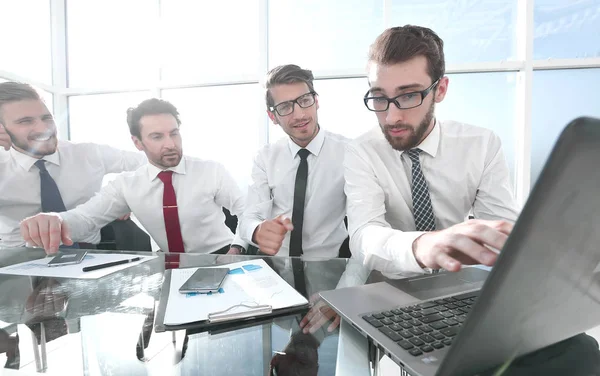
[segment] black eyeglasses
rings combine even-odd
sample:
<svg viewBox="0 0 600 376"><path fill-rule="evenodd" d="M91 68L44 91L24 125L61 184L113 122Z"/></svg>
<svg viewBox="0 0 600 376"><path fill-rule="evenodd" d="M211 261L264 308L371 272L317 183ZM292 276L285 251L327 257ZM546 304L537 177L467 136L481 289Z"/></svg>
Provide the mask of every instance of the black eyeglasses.
<svg viewBox="0 0 600 376"><path fill-rule="evenodd" d="M394 103L398 109L408 109L417 107L421 105L428 94L432 91L439 81L439 78L430 86L424 90L401 94L392 98L389 98L385 96L369 96L370 92L369 90L365 95L364 100L365 105L370 111L379 112L384 112L388 110L391 103Z"/></svg>
<svg viewBox="0 0 600 376"><path fill-rule="evenodd" d="M308 93L304 94L293 100L282 102L274 106L269 107L270 112L276 112L281 116L285 116L289 115L294 112L295 104L302 108L306 108L310 107L315 104L315 97L317 93L313 91Z"/></svg>

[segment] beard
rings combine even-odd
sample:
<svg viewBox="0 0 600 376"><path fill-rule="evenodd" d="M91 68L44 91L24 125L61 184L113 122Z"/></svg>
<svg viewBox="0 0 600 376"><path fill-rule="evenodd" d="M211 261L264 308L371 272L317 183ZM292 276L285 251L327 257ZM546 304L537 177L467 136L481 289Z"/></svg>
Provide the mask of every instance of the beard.
<svg viewBox="0 0 600 376"><path fill-rule="evenodd" d="M159 166L164 168L168 168L177 166L181 162L182 156L182 150L178 149L175 149L162 154L158 160L154 163Z"/></svg>
<svg viewBox="0 0 600 376"><path fill-rule="evenodd" d="M48 155L54 154L56 151L58 142L56 129L48 132L29 134L26 140L21 140L19 139L5 127L6 132L10 138L14 148L36 158L41 158ZM48 138L48 141L36 141L37 138Z"/></svg>
<svg viewBox="0 0 600 376"><path fill-rule="evenodd" d="M405 123L399 123L392 125L384 124L380 124L380 127L386 139L392 147L394 149L400 151L408 150L420 144L424 138L434 115L435 102L432 101L431 105L422 121L416 126ZM395 137L390 134L390 129L403 129L408 131L408 135L399 137Z"/></svg>

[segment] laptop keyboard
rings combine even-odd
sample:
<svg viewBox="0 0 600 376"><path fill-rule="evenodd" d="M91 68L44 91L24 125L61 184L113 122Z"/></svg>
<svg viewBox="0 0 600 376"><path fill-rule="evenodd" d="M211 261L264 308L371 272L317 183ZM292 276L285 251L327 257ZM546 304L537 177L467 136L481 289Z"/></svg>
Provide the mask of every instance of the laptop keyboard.
<svg viewBox="0 0 600 376"><path fill-rule="evenodd" d="M419 356L451 345L461 326L479 294L479 290L471 293L462 294L447 298L426 302L416 305L363 315L363 319L376 328L413 356Z"/></svg>

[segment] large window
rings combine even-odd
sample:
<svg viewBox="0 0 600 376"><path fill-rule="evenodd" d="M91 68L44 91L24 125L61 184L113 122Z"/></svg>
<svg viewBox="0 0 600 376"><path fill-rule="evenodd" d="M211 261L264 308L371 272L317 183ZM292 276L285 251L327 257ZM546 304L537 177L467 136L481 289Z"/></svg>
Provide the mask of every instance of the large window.
<svg viewBox="0 0 600 376"><path fill-rule="evenodd" d="M267 119L261 83L268 69L289 62L314 71L315 88L319 95L319 123L326 129L353 139L377 125L376 117L365 108L361 100L368 87L365 72L369 46L386 27L412 24L430 27L444 40L447 71L451 81L447 98L435 108L437 117L486 127L499 134L514 182L517 199L523 203L562 127L573 118L583 114L600 116L593 89L600 84L600 0L324 0L226 0L213 2L190 0L0 0L0 34L5 36L0 53L0 79L25 80L39 88L47 102L53 104L62 137L79 142L100 142L133 150L125 119L125 109L150 97L162 97L173 102L182 114L185 153L219 161L229 169L242 187L246 184L256 150L286 135Z"/></svg>
<svg viewBox="0 0 600 376"><path fill-rule="evenodd" d="M535 72L533 84L533 114L531 152L531 178L532 184L536 181L556 140L567 123L581 116L591 116L600 118L600 108L597 91L600 86L600 69L582 69L578 70L556 70Z"/></svg>
<svg viewBox="0 0 600 376"><path fill-rule="evenodd" d="M179 110L182 122L181 132L183 139L184 154L206 159L212 159L221 162L244 188L248 183L254 155L259 146L258 138L259 118L261 106L259 102L258 85L249 84L247 85L223 86L200 88L164 90L162 95L164 99L171 101Z"/></svg>
<svg viewBox="0 0 600 376"><path fill-rule="evenodd" d="M77 96L71 96L69 100L70 138L78 142L91 142L109 145L126 150L136 150L131 138L126 119L126 110L130 107L136 106L142 101L150 97L150 92L133 92L129 93L105 94Z"/></svg>
<svg viewBox="0 0 600 376"><path fill-rule="evenodd" d="M25 79L46 84L52 84L51 43L50 8L50 0L20 0L16 1L4 0L0 2L0 34L2 38L2 45L0 49L0 70L13 73Z"/></svg>
<svg viewBox="0 0 600 376"><path fill-rule="evenodd" d="M517 0L495 0L475 1L453 0L422 0L416 1L392 0L391 19L392 26L410 24L431 27L445 42L444 46L447 64L458 64L474 62L506 60L516 60L516 34Z"/></svg>
<svg viewBox="0 0 600 376"><path fill-rule="evenodd" d="M157 58L160 54L156 25L158 21L158 5L157 1L139 0L68 0L66 9L68 53L68 84L72 87L94 88L101 87L147 86L158 79L157 68Z"/></svg>
<svg viewBox="0 0 600 376"><path fill-rule="evenodd" d="M207 82L255 80L259 77L259 9L257 0L229 0L209 1L183 0L162 0L161 5L161 51L158 55L161 61L161 77L164 81L185 83L194 82ZM228 15L223 18L217 15Z"/></svg>
<svg viewBox="0 0 600 376"><path fill-rule="evenodd" d="M331 72L350 71L362 71L365 66L368 47L384 27L383 18L383 0L358 0L334 1L312 0L303 1L291 0L269 1L269 67L292 63L317 71Z"/></svg>
<svg viewBox="0 0 600 376"><path fill-rule="evenodd" d="M534 58L538 59L553 58L571 58L600 57L600 39L598 35L600 28L600 0L592 0L569 1L561 0L535 0L534 5L535 28L534 37Z"/></svg>

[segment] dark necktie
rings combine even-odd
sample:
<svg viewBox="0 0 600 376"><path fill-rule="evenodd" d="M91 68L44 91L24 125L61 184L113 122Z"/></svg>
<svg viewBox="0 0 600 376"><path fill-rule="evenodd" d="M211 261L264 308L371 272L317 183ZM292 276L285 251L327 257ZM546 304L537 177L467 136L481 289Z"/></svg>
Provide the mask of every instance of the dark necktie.
<svg viewBox="0 0 600 376"><path fill-rule="evenodd" d="M434 231L436 227L435 224L435 216L432 207L431 200L427 183L422 172L419 157L421 149L416 148L408 151L408 154L412 162L412 188L413 214L417 231Z"/></svg>
<svg viewBox="0 0 600 376"><path fill-rule="evenodd" d="M55 181L49 173L45 165L45 160L40 159L33 164L39 169L40 182L41 200L42 212L65 212L66 208L58 187ZM61 245L60 249L76 249L80 247L75 242L72 246Z"/></svg>
<svg viewBox="0 0 600 376"><path fill-rule="evenodd" d="M181 253L185 251L181 231L178 213L177 201L174 188L172 182L173 171L163 171L158 174L159 179L163 182L164 186L163 199L163 212L169 252L177 253ZM179 255L168 256L167 254L166 261L172 267L178 267Z"/></svg>
<svg viewBox="0 0 600 376"><path fill-rule="evenodd" d="M290 256L297 257L292 259L292 265L294 276L295 286L298 292L306 297L306 283L304 273L304 266L301 257L303 253L302 244L302 238L304 215L304 211L308 174L308 166L307 159L310 152L306 149L301 149L297 152L301 159L297 172L295 182L292 221L294 228L291 233L290 238Z"/></svg>

